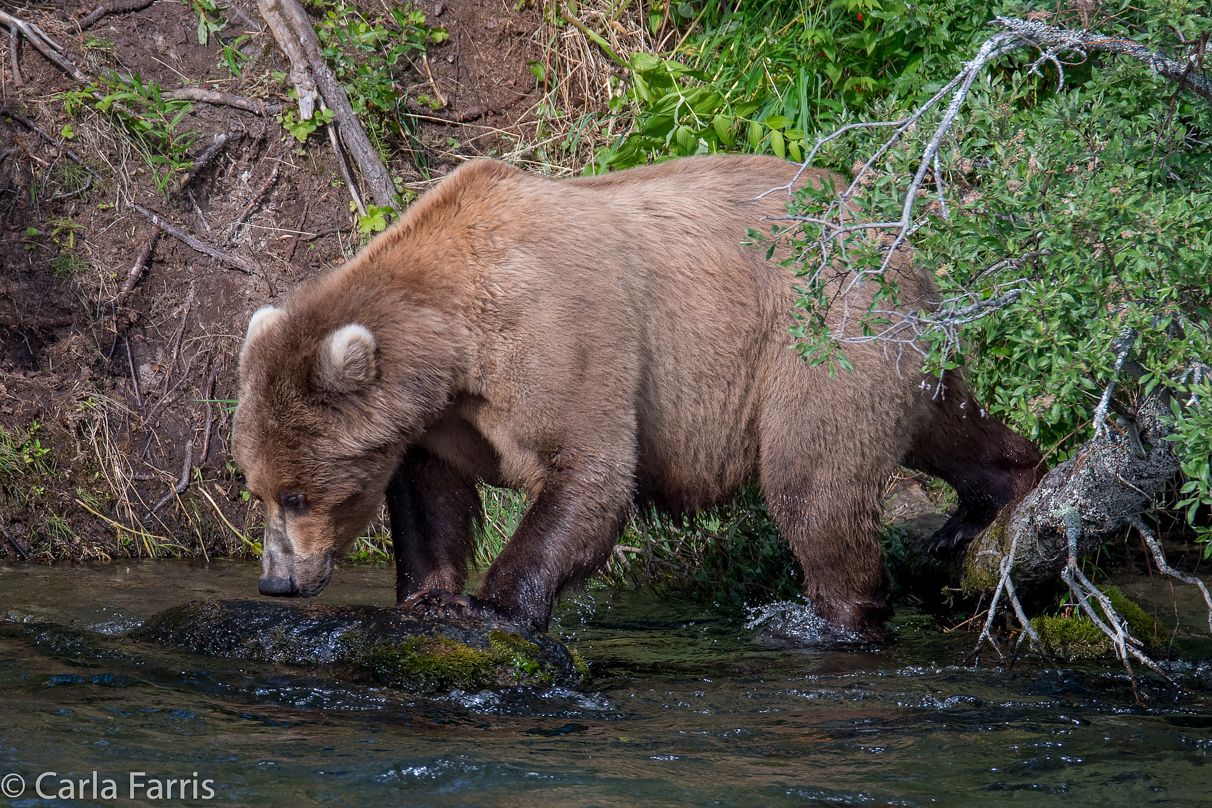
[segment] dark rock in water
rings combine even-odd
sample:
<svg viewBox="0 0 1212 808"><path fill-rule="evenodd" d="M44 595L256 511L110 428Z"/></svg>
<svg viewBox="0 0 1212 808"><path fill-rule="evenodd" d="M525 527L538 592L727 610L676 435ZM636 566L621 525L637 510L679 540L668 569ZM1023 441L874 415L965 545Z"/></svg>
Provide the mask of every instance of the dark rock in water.
<svg viewBox="0 0 1212 808"><path fill-rule="evenodd" d="M132 638L216 656L309 667L332 667L363 674L382 684L418 691L469 690L521 685L571 685L581 681L583 670L564 646L548 636L516 624L489 618L452 621L415 615L398 609L295 601L233 600L225 601L196 601L161 612L131 634Z"/></svg>

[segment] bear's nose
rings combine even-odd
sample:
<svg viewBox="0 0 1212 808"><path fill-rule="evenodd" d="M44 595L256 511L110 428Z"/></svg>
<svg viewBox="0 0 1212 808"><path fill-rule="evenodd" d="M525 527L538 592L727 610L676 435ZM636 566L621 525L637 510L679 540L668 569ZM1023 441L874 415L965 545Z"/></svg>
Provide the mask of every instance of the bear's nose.
<svg viewBox="0 0 1212 808"><path fill-rule="evenodd" d="M259 581L259 593L266 596L291 596L295 594L296 590L293 580L277 576L262 576Z"/></svg>

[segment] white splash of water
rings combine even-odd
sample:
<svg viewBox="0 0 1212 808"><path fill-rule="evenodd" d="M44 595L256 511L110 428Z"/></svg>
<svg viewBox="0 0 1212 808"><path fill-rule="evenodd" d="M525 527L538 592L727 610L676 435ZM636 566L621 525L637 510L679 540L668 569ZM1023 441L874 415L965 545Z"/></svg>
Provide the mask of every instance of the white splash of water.
<svg viewBox="0 0 1212 808"><path fill-rule="evenodd" d="M745 628L758 632L759 638L801 646L819 646L864 642L861 637L818 616L809 602L803 601L780 601L749 608Z"/></svg>

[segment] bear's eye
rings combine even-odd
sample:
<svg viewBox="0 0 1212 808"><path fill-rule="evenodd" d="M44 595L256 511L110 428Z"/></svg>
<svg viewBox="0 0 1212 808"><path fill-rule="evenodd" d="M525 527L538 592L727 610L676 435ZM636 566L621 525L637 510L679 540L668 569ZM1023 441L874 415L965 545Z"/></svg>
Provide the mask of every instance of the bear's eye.
<svg viewBox="0 0 1212 808"><path fill-rule="evenodd" d="M307 501L305 495L300 493L283 492L278 495L279 505L285 509L293 511L301 511L306 509L307 505Z"/></svg>

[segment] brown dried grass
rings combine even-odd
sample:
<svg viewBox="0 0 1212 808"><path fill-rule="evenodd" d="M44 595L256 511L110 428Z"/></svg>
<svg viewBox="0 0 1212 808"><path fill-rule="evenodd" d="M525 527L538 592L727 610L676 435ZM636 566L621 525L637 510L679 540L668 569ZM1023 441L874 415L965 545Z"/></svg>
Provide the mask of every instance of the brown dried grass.
<svg viewBox="0 0 1212 808"><path fill-rule="evenodd" d="M635 52L655 52L659 43L647 26L648 4L640 0L590 0L575 5L553 0L544 4L541 23L535 37L542 50L541 62L545 77L542 99L534 110L539 122L537 142L531 146L533 158L518 160L556 175L576 174L592 163L595 151L618 137L623 126L610 109L611 100L625 93L628 72L602 46L569 20L575 20L605 40L615 55L626 63Z"/></svg>

